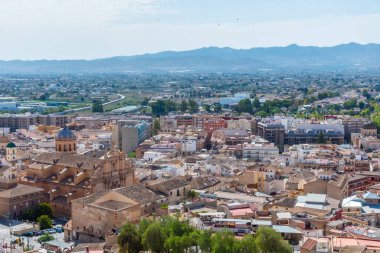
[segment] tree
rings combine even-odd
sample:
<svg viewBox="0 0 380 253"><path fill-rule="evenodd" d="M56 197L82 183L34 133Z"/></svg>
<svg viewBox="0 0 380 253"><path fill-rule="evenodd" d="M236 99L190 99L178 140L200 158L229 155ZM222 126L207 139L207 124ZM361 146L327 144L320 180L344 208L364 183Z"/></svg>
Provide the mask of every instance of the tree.
<svg viewBox="0 0 380 253"><path fill-rule="evenodd" d="M368 99L372 98L371 97L371 96L366 88L365 90L364 88L363 92L363 96L367 98Z"/></svg>
<svg viewBox="0 0 380 253"><path fill-rule="evenodd" d="M175 102L170 100L166 100L164 101L165 107L165 114L169 113L170 112L175 111L177 110L177 106Z"/></svg>
<svg viewBox="0 0 380 253"><path fill-rule="evenodd" d="M317 143L319 144L321 144L325 143L325 140L323 132L321 130L321 133L320 131L317 139Z"/></svg>
<svg viewBox="0 0 380 253"><path fill-rule="evenodd" d="M187 111L188 105L186 101L184 99L181 103L180 107L180 111L183 113L185 113Z"/></svg>
<svg viewBox="0 0 380 253"><path fill-rule="evenodd" d="M160 130L160 122L158 118L156 118L153 123L153 130L152 128L153 135L157 135L159 130Z"/></svg>
<svg viewBox="0 0 380 253"><path fill-rule="evenodd" d="M53 236L49 234L44 234L38 238L38 241L40 244L44 242L51 241L55 239L54 236Z"/></svg>
<svg viewBox="0 0 380 253"><path fill-rule="evenodd" d="M125 224L124 224L121 229L118 238L118 244L120 248L120 252L123 253L137 253L143 250L143 246L141 242L141 238L137 230L135 225L129 222Z"/></svg>
<svg viewBox="0 0 380 253"><path fill-rule="evenodd" d="M173 217L168 216L163 218L162 218L161 222L162 228L166 236L167 237L171 236L169 235L180 236L187 235L193 231L193 228L187 223L189 222L183 222L178 219L179 218Z"/></svg>
<svg viewBox="0 0 380 253"><path fill-rule="evenodd" d="M175 253L181 253L185 252L185 250L191 246L190 243L188 236L169 236L165 241L165 249L170 252Z"/></svg>
<svg viewBox="0 0 380 253"><path fill-rule="evenodd" d="M165 114L165 102L163 100L159 100L155 102L150 104L152 111L153 114L157 117Z"/></svg>
<svg viewBox="0 0 380 253"><path fill-rule="evenodd" d="M136 158L136 152L132 152L134 151L128 153L128 158Z"/></svg>
<svg viewBox="0 0 380 253"><path fill-rule="evenodd" d="M144 218L140 220L138 227L138 233L141 238L142 236L146 230L152 222L153 221L148 220Z"/></svg>
<svg viewBox="0 0 380 253"><path fill-rule="evenodd" d="M149 98L145 97L140 103L141 106L148 106L149 104Z"/></svg>
<svg viewBox="0 0 380 253"><path fill-rule="evenodd" d="M253 102L253 107L258 109L259 107L260 109L260 104L261 106L259 99L255 98Z"/></svg>
<svg viewBox="0 0 380 253"><path fill-rule="evenodd" d="M34 209L28 209L24 211L22 215L22 219L26 220L30 220L31 221L36 219L35 217L36 213Z"/></svg>
<svg viewBox="0 0 380 253"><path fill-rule="evenodd" d="M292 252L292 248L291 247L287 242L283 240L281 234L269 227L266 227L262 226L264 227L259 227L259 228L256 234L256 238L255 241L258 247L262 253L288 253Z"/></svg>
<svg viewBox="0 0 380 253"><path fill-rule="evenodd" d="M356 107L357 105L357 100L355 99L351 99L346 101L345 101L343 105L345 109L352 109Z"/></svg>
<svg viewBox="0 0 380 253"><path fill-rule="evenodd" d="M195 100L190 99L188 103L190 112L193 113L195 113L199 111L198 105L197 104Z"/></svg>
<svg viewBox="0 0 380 253"><path fill-rule="evenodd" d="M252 113L252 105L251 100L247 98L248 99L244 99L240 100L237 106L237 112L244 113Z"/></svg>
<svg viewBox="0 0 380 253"><path fill-rule="evenodd" d="M36 217L39 217L43 215L47 215L49 218L53 218L53 210L51 206L49 205L51 204L45 203L42 203L38 204L38 205L36 209Z"/></svg>
<svg viewBox="0 0 380 253"><path fill-rule="evenodd" d="M42 94L39 98L39 99L44 101L48 99L49 98L49 94L47 93Z"/></svg>
<svg viewBox="0 0 380 253"><path fill-rule="evenodd" d="M255 115L255 116L260 117L267 117L268 115L268 113L262 110L260 111L258 111Z"/></svg>
<svg viewBox="0 0 380 253"><path fill-rule="evenodd" d="M205 104L207 105L204 105L204 109L208 112L210 113L211 111L211 106L209 104Z"/></svg>
<svg viewBox="0 0 380 253"><path fill-rule="evenodd" d="M197 231L192 233L197 233L199 234L197 238L196 236L196 242L199 247L200 248L202 252L207 253L205 252L210 252L211 248L211 231L207 230L199 230Z"/></svg>
<svg viewBox="0 0 380 253"><path fill-rule="evenodd" d="M220 103L216 103L213 105L214 109L213 107L214 111L214 112L219 113L222 111L222 107Z"/></svg>
<svg viewBox="0 0 380 253"><path fill-rule="evenodd" d="M100 112L100 113L104 112L103 105L101 101L102 100L96 99L98 100L93 100L92 105L92 112Z"/></svg>
<svg viewBox="0 0 380 253"><path fill-rule="evenodd" d="M39 225L41 230L46 229L48 229L52 227L52 222L49 216L47 215L41 215L41 216L37 218L37 222Z"/></svg>
<svg viewBox="0 0 380 253"><path fill-rule="evenodd" d="M234 252L239 253L253 253L258 252L258 248L255 242L255 238L251 235L246 234L242 239L236 241L234 245Z"/></svg>
<svg viewBox="0 0 380 253"><path fill-rule="evenodd" d="M161 224L158 222L153 222L153 223L149 225L147 229L145 231L142 237L142 242L145 247L150 250L157 253L161 253L165 250L164 246L165 240L165 235L162 230Z"/></svg>
<svg viewBox="0 0 380 253"><path fill-rule="evenodd" d="M233 233L228 231L224 231L216 233L211 237L211 243L212 253L234 253L234 248L235 238Z"/></svg>
<svg viewBox="0 0 380 253"><path fill-rule="evenodd" d="M187 198L191 199L192 201L199 196L198 192L194 191L195 190L191 190L187 192Z"/></svg>

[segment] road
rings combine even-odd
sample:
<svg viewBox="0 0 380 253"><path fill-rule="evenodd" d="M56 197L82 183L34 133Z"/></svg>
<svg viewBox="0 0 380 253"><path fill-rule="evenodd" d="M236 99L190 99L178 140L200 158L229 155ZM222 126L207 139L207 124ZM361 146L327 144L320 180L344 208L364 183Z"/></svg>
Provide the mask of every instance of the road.
<svg viewBox="0 0 380 253"><path fill-rule="evenodd" d="M82 111L91 110L92 108L92 106L88 106L79 108L73 109L71 109L63 111L64 114L69 113L78 112ZM126 98L125 97L125 96L121 94L115 94L120 97L116 99L102 104L103 106L103 107L110 104L116 103Z"/></svg>

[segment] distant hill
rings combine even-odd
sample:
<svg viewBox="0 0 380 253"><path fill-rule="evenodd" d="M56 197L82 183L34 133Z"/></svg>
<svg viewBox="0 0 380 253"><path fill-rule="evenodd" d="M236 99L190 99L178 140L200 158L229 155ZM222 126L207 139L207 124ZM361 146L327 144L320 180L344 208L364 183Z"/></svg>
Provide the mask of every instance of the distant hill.
<svg viewBox="0 0 380 253"><path fill-rule="evenodd" d="M132 72L184 72L188 71L199 72L241 72L276 71L291 71L295 72L306 71L315 71L319 72L330 71L380 71L380 44L368 44L364 45L352 43L329 47L321 47L290 45L286 47L277 47L242 49L223 48L211 47L179 52L168 51L154 54L148 54L133 56L120 56L108 58L91 60L47 60L25 61L16 60L8 61L0 61L0 73L34 73L38 74L49 73L109 73Z"/></svg>

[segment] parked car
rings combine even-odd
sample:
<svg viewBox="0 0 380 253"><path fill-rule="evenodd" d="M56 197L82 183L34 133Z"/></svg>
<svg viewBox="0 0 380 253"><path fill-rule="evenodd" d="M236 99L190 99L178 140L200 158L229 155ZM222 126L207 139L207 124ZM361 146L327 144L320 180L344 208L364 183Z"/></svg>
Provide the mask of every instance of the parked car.
<svg viewBox="0 0 380 253"><path fill-rule="evenodd" d="M21 235L28 237L33 237L34 236L33 232L29 231L31 232L26 232Z"/></svg>
<svg viewBox="0 0 380 253"><path fill-rule="evenodd" d="M62 233L63 231L64 230L60 227L56 227L55 230L57 233Z"/></svg>
<svg viewBox="0 0 380 253"><path fill-rule="evenodd" d="M51 228L52 229L48 229L48 233L51 234L57 233L56 232L56 230Z"/></svg>
<svg viewBox="0 0 380 253"><path fill-rule="evenodd" d="M38 236L42 235L42 232L40 231L33 231L33 234L34 236Z"/></svg>
<svg viewBox="0 0 380 253"><path fill-rule="evenodd" d="M41 233L44 234L49 234L49 230L48 232L49 229L48 229L41 230Z"/></svg>

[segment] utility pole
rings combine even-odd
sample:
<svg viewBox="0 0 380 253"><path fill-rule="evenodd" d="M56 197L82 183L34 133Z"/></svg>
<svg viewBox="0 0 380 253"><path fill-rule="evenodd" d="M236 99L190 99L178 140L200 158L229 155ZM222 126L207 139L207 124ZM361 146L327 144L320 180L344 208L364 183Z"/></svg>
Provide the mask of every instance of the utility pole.
<svg viewBox="0 0 380 253"><path fill-rule="evenodd" d="M11 219L9 223L9 227L10 231L9 229L10 233L10 252L13 253L12 244L12 228Z"/></svg>

